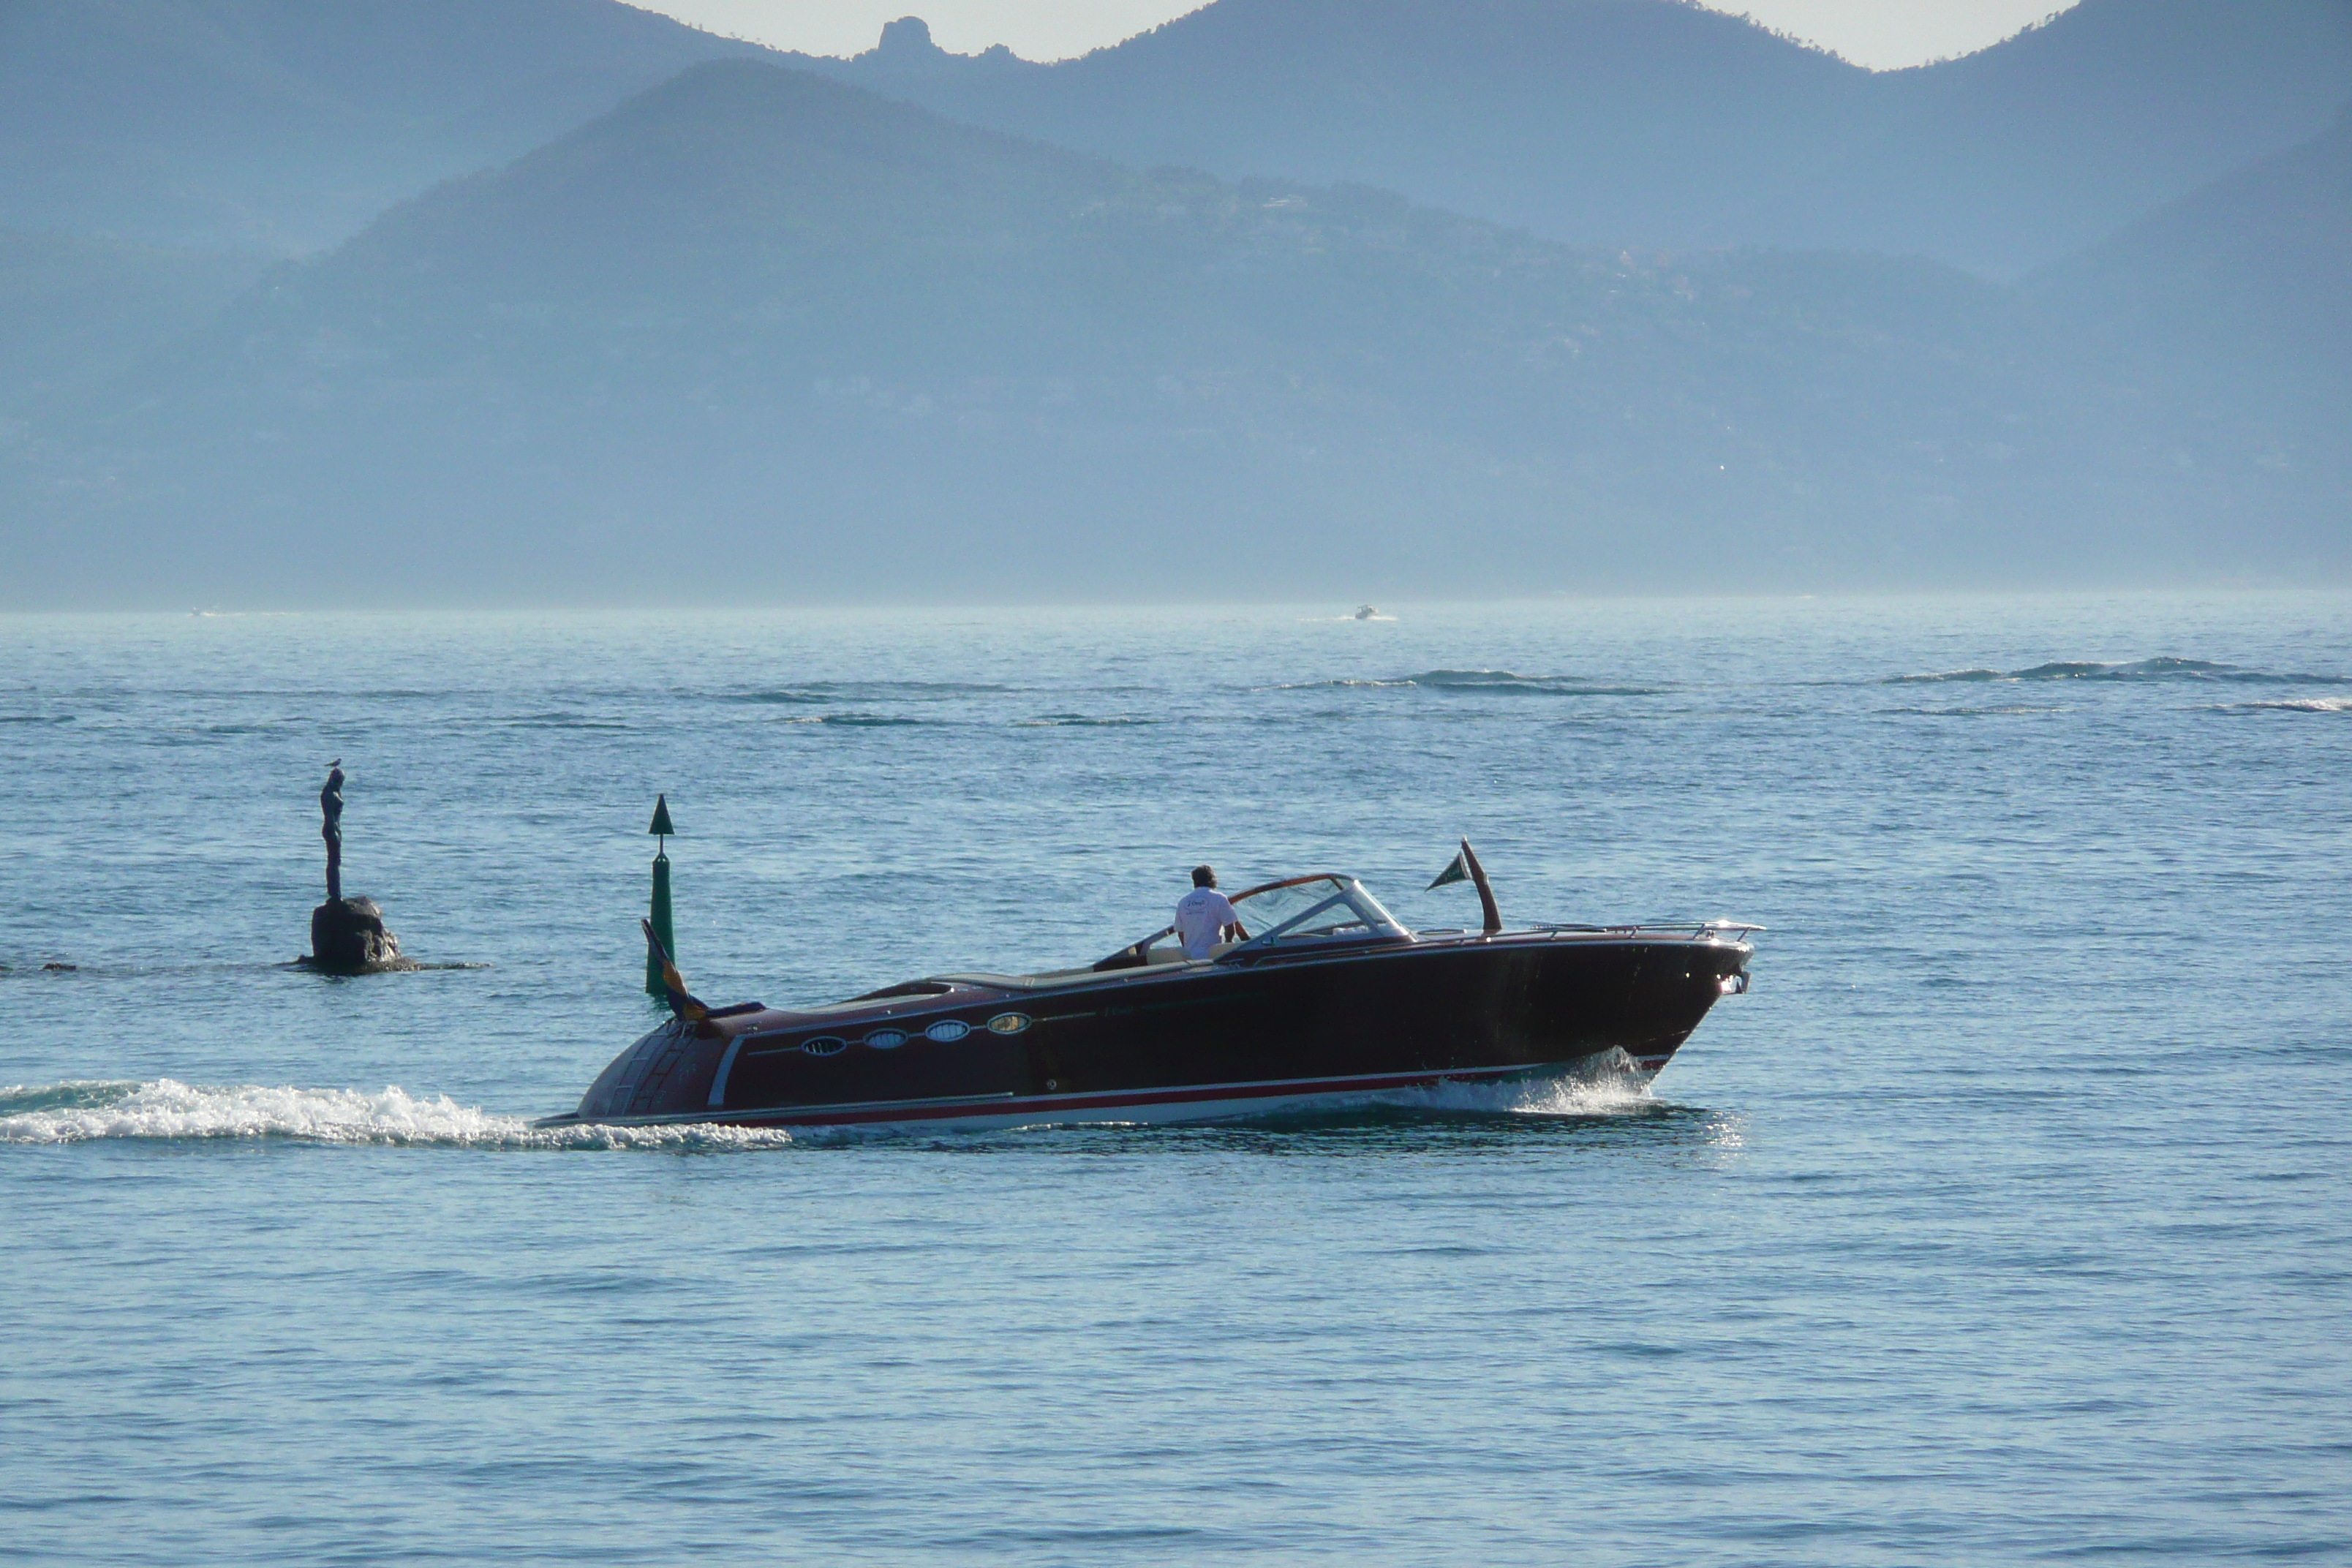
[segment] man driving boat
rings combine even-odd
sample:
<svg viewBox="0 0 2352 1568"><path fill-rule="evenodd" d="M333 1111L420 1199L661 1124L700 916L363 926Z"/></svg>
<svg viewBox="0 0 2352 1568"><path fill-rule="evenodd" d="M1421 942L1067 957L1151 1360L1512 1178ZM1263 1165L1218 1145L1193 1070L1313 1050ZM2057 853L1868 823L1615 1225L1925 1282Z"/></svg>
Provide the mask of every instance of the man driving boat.
<svg viewBox="0 0 2352 1568"><path fill-rule="evenodd" d="M1180 900L1175 911L1174 929L1187 959L1207 959L1218 942L1244 940L1246 935L1232 903L1217 889L1217 878L1211 866L1196 866L1192 874L1193 888Z"/></svg>

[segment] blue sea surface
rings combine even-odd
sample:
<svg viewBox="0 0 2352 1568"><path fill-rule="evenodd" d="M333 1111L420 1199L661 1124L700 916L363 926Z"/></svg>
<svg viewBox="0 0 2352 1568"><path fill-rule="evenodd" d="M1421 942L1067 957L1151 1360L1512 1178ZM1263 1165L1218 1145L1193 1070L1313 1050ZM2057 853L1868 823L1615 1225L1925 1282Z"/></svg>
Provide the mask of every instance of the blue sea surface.
<svg viewBox="0 0 2352 1568"><path fill-rule="evenodd" d="M0 619L0 1561L112 1564L722 1562L1852 1563L2352 1560L2352 597L2250 595L1410 605L1372 622L1316 609ZM709 1000L822 1001L928 972L1082 963L1159 927L1201 859L1234 885L1294 871L1353 870L1412 925L1475 920L1467 888L1421 890L1468 834L1513 921L1747 920L1763 924L1752 994L1722 1002L1656 1084L1446 1091L1312 1118L982 1134L535 1131L651 1022L639 937L656 793L673 808L679 963ZM322 888L315 792L331 756L347 769L346 888L375 897L421 972L337 980L290 968Z"/></svg>

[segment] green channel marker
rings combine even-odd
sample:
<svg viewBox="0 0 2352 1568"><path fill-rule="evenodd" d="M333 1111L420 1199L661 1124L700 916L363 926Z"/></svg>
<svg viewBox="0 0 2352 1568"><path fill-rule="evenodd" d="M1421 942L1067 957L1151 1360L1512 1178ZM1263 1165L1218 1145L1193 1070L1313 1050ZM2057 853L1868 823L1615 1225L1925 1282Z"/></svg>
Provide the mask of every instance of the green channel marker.
<svg viewBox="0 0 2352 1568"><path fill-rule="evenodd" d="M650 922L664 949L675 956L677 952L673 931L670 865L666 851L666 838L676 831L667 807L666 795L657 795L656 808L647 832L662 838L653 863ZM667 992L659 959L649 952L646 961L646 989L649 995L667 1003Z"/></svg>

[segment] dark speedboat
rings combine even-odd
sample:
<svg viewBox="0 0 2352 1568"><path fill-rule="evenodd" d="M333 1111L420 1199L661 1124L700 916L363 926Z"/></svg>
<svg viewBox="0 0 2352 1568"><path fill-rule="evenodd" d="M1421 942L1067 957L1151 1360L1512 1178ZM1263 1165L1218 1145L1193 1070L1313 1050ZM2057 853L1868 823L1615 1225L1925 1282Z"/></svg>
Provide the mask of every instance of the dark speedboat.
<svg viewBox="0 0 2352 1568"><path fill-rule="evenodd" d="M715 1122L756 1127L895 1122L979 1128L1067 1121L1171 1121L1260 1114L1444 1084L1615 1074L1643 1083L1664 1068L1720 996L1746 991L1752 927L1719 921L1675 928L1548 925L1504 931L1474 856L1486 931L1408 931L1352 877L1324 874L1266 883L1234 897L1245 938L1189 960L1165 930L1083 968L1034 974L950 973L896 984L843 1002L793 1010L750 1003L709 1009L688 995L666 958L676 1016L616 1057L571 1114L541 1125Z"/></svg>

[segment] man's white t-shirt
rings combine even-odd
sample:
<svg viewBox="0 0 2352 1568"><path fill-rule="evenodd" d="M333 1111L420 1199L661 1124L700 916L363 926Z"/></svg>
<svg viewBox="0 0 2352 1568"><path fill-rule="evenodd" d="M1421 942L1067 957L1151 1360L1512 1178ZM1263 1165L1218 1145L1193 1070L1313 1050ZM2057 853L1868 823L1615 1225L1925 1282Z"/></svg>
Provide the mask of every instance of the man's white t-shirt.
<svg viewBox="0 0 2352 1568"><path fill-rule="evenodd" d="M1187 958L1207 958L1223 929L1238 921L1233 906L1224 895L1213 888L1196 887L1181 898L1177 905L1174 921L1175 930Z"/></svg>

